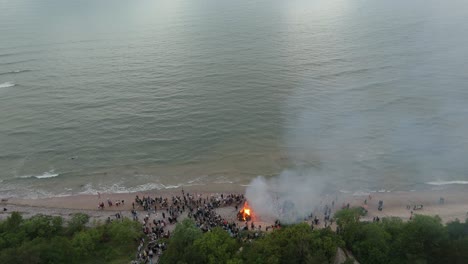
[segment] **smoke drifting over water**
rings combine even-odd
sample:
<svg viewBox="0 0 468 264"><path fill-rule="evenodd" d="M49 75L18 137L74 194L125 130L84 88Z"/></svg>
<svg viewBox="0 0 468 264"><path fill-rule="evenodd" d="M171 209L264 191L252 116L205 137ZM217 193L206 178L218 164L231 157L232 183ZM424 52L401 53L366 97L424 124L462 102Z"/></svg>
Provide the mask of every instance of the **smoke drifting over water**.
<svg viewBox="0 0 468 264"><path fill-rule="evenodd" d="M273 216L285 221L295 221L309 214L320 203L323 194L344 189L348 191L405 190L420 188L430 188L440 182L460 185L468 180L466 173L468 166L465 158L468 154L466 107L462 102L463 92L456 90L447 90L444 97L437 96L440 92L440 87L425 85L397 79L387 83L383 82L361 87L334 87L312 90L305 87L297 90L289 100L285 111L289 117L285 125L284 141L289 151L288 156L292 163L292 167L271 179L259 177L252 181L246 192L247 198L255 211L261 216ZM406 86L413 85L408 91L399 89ZM425 87L424 92L418 87Z"/></svg>

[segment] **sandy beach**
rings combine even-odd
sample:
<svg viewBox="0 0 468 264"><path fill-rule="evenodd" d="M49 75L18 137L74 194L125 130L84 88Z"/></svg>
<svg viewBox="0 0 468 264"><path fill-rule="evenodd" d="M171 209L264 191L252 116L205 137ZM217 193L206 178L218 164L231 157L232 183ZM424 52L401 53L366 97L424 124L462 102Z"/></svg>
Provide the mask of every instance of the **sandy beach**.
<svg viewBox="0 0 468 264"><path fill-rule="evenodd" d="M352 196L350 204L354 206L363 206L368 208L369 214L363 219L372 220L376 215L380 218L385 217L398 217L409 221L412 210L414 214L429 215L433 216L438 215L442 220L445 223L458 219L463 222L467 217L468 209L468 191L461 189L459 190L444 190L436 191L432 190L407 192L396 192L372 193L370 200L368 195L356 196ZM378 211L378 201L383 200L383 211ZM421 204L423 209L414 209L414 205L418 208ZM439 198L443 198L444 202L442 205ZM367 206L363 203L367 198Z"/></svg>
<svg viewBox="0 0 468 264"><path fill-rule="evenodd" d="M327 195L319 203L324 206L331 204L332 200L335 200L334 212L347 205L354 206L362 206L368 209L368 215L362 218L363 221L370 220L377 216L381 218L391 216L409 220L411 216L411 210L414 214L437 215L441 217L444 223L459 219L464 222L468 213L468 191L464 188L456 188L458 189L395 192L377 192L368 194L356 195L340 193ZM136 196L169 197L181 195L181 187L169 190L159 190L135 193L105 193L93 195L82 195L36 199L2 198L0 205L2 209L0 213L0 219L4 219L15 211L21 212L25 218L38 214L44 214L64 217L66 219L70 218L74 213L83 212L90 216L90 224L94 221L104 221L109 217L115 220L115 214L120 213L125 217L131 218L132 203ZM243 187L235 189L219 188L217 193L208 188L185 188L184 191L203 198L218 196L222 193L235 193L240 194L244 193ZM217 212L227 220L236 220L236 210L232 207L217 208ZM268 225L272 223L275 219L261 219L256 217L255 221L260 224ZM135 209L141 214L147 214L136 204ZM97 208L100 202L104 202L106 206L103 210ZM383 210L379 212L378 207L379 201L383 201ZM114 203L112 207L107 206L108 199ZM151 218L161 218L160 214L153 214ZM125 201L119 206L115 206L116 201ZM423 205L422 210L413 208ZM315 207L316 212L321 212L320 208ZM439 200L442 196L444 203ZM182 214L181 218L186 217Z"/></svg>

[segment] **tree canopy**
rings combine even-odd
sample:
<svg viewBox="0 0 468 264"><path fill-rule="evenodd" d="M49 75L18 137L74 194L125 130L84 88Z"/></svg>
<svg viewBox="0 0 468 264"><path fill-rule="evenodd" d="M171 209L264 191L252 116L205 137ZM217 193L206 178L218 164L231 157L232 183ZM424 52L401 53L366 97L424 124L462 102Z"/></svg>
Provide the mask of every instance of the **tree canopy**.
<svg viewBox="0 0 468 264"><path fill-rule="evenodd" d="M76 214L66 223L63 218L44 215L37 215L25 220L18 212L14 212L6 220L0 223L0 263L104 263L115 262L128 263L134 256L134 252L141 231L138 223L129 220L115 221L108 224L98 224L93 227L86 227L89 217L84 214Z"/></svg>
<svg viewBox="0 0 468 264"><path fill-rule="evenodd" d="M337 233L329 229L313 229L305 222L275 229L271 232L245 231L235 238L222 228L214 228L204 234L191 219L186 219L177 224L172 236L168 241L168 246L159 263L217 263L236 264L247 263L334 263L338 247L349 250L359 262L365 264L392 263L445 263L464 264L468 258L468 222L455 221L443 226L440 218L420 215L415 215L411 221L405 222L398 218L385 218L377 222L360 222L361 210L351 208L336 212ZM14 212L5 220L0 222L0 263L127 263L135 257L134 253L139 239L142 235L141 226L138 222L125 219L105 224L96 224L92 227L87 227L89 216L82 214L75 214L68 222L59 217L37 215L25 220L19 213ZM352 263L351 258L346 261Z"/></svg>

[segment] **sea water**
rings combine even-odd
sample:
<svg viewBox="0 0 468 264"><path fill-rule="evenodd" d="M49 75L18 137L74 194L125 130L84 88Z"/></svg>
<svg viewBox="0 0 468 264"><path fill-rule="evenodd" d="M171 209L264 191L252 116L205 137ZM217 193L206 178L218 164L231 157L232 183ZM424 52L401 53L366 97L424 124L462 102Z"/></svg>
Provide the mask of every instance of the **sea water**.
<svg viewBox="0 0 468 264"><path fill-rule="evenodd" d="M311 177L324 177L335 190L394 190L425 183L464 182L468 180L468 10L468 1L406 0L254 0L144 0L136 1L114 0L0 0L0 196L45 196L106 191L122 192L214 184L246 185L255 176L273 177L286 169L307 170Z"/></svg>

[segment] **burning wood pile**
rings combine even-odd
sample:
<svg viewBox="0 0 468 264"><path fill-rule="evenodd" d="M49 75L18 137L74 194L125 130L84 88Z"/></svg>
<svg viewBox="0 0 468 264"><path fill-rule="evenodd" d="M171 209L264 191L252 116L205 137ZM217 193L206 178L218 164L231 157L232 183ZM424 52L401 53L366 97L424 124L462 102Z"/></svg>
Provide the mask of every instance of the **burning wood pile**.
<svg viewBox="0 0 468 264"><path fill-rule="evenodd" d="M244 205L241 210L237 213L237 217L239 221L250 221L252 218L252 211L250 207L249 207L247 202L245 202Z"/></svg>

